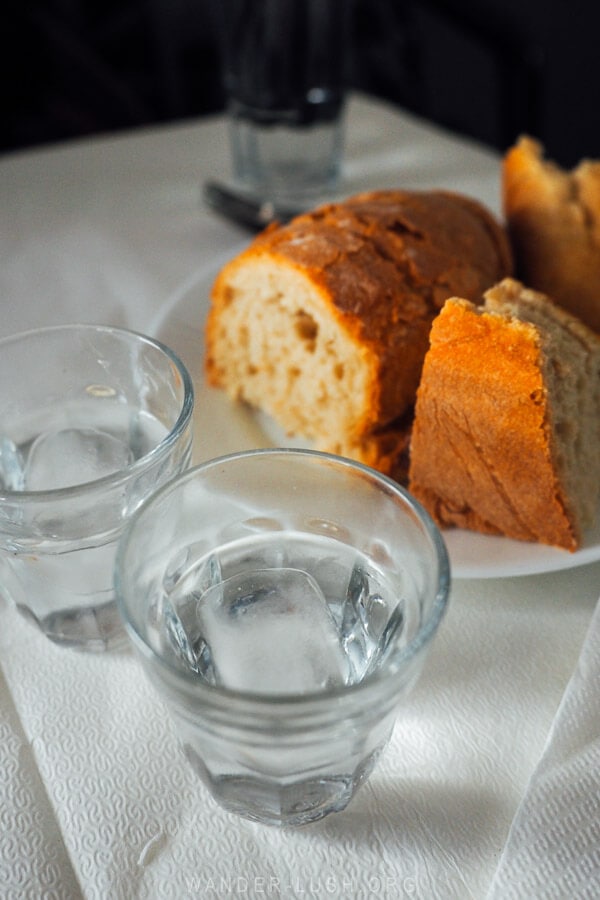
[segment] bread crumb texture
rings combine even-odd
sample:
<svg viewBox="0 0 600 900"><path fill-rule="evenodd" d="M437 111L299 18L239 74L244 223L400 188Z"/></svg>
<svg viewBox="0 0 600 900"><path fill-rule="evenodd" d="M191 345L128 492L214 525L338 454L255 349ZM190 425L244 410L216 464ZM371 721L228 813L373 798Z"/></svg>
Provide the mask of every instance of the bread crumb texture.
<svg viewBox="0 0 600 900"><path fill-rule="evenodd" d="M406 468L410 421L432 322L448 297L456 295L477 301L485 289L512 272L512 259L505 231L484 207L470 198L446 192L381 191L358 195L340 204L330 204L298 217L286 226L271 226L222 269L214 283L206 329L206 373L209 384L225 389L230 396L267 412L290 434L312 440L316 447L357 459L396 476Z"/></svg>

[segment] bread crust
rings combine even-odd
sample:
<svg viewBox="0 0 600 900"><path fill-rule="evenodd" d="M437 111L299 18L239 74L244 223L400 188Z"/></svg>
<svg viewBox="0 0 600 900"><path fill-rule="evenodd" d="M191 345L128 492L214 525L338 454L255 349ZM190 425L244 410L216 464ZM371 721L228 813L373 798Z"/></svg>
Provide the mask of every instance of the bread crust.
<svg viewBox="0 0 600 900"><path fill-rule="evenodd" d="M600 161L583 160L569 172L544 157L544 147L529 136L523 136L504 156L502 167L502 192L504 213L515 257L515 271L518 278L531 287L547 294L571 313L577 316L596 332L600 334Z"/></svg>
<svg viewBox="0 0 600 900"><path fill-rule="evenodd" d="M566 477L566 464L559 442L561 429L580 427L586 409L590 419L584 436L593 441L591 484L593 511L597 509L600 474L597 461L597 418L600 411L600 342L584 325L539 293L529 291L511 278L488 291L485 309L460 298L449 299L434 323L418 395L411 442L409 489L427 508L441 527L455 527L557 546L572 551L580 546L585 518ZM578 360L550 358L548 336L550 328L569 335L571 347L591 382L581 386L591 404L572 411L573 421L559 421L554 409L555 399L549 376L552 366L574 367ZM533 306L533 321L519 319L519 299ZM569 460L571 469L582 462L582 457Z"/></svg>
<svg viewBox="0 0 600 900"><path fill-rule="evenodd" d="M271 226L251 243L249 247L221 270L214 284L206 330L206 374L210 385L225 387L234 396L262 406L291 432L303 434L329 446L369 446L369 460L389 472L392 458L402 454L406 428L402 428L397 455L390 451L395 423L413 406L432 321L448 296L456 294L477 300L486 288L512 271L511 252L505 230L481 204L471 198L445 191L380 191L360 194L341 203L327 205L300 216L285 226ZM360 406L344 424L341 432L323 435L320 427L312 434L308 422L302 427L280 406L269 408L268 396L263 404L251 394L251 389L229 370L223 326L229 305L236 303L243 284L249 285L258 266L272 267L274 282L285 273L301 280L324 314L330 319L361 362L368 387ZM378 445L385 449L379 454L372 449ZM384 438L379 437L386 428L391 430Z"/></svg>

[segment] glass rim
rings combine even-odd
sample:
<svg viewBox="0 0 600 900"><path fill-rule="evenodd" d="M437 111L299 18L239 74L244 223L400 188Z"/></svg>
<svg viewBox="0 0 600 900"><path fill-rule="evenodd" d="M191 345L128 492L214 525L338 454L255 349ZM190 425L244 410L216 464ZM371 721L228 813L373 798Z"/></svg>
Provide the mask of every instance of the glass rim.
<svg viewBox="0 0 600 900"><path fill-rule="evenodd" d="M64 487L39 490L12 490L0 487L0 502L55 502L61 498L71 499L76 496L115 486L136 477L138 473L149 467L175 443L191 419L194 406L194 389L191 376L187 368L178 355L168 346L158 339L136 330L118 326L90 323L65 323L26 330L0 339L0 354L5 346L18 343L26 339L54 333L71 331L101 333L123 337L150 346L159 351L171 360L182 380L183 396L180 412L176 421L167 434L149 451L126 467L98 478Z"/></svg>
<svg viewBox="0 0 600 900"><path fill-rule="evenodd" d="M381 689L383 685L390 684L390 692L412 657L429 644L435 635L446 610L450 595L451 577L449 555L441 532L426 509L406 489L389 477L360 462L323 451L301 448L272 447L238 451L209 459L189 468L172 479L143 501L127 523L118 545L114 569L116 602L127 632L141 653L150 661L156 662L183 686L198 696L213 698L213 706L218 706L222 700L239 705L239 709L274 710L289 707L297 710L336 701L341 702ZM269 694L231 689L203 682L193 674L171 664L155 650L140 632L129 615L121 576L128 550L140 520L165 496L210 469L242 459L276 456L292 456L327 461L341 468L358 471L391 490L413 513L429 539L437 566L436 591L428 614L408 643L391 657L398 666L392 673L388 662L359 682L330 689L299 694Z"/></svg>

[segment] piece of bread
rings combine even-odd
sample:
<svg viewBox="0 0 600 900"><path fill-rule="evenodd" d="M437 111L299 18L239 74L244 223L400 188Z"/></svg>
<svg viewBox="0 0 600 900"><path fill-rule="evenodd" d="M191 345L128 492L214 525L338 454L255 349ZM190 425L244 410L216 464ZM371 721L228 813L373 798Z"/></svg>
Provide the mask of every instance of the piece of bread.
<svg viewBox="0 0 600 900"><path fill-rule="evenodd" d="M600 161L583 160L571 171L565 171L553 162L544 159L542 145L528 137L523 137L505 155L502 168L502 184L504 213L514 252L516 276L530 287L542 291L600 334Z"/></svg>
<svg viewBox="0 0 600 900"><path fill-rule="evenodd" d="M584 529L596 519L600 493L600 337L545 296L507 278L486 292L484 307L457 298L449 299L434 323L417 398L410 453L409 488L442 527L452 526L575 550L580 546Z"/></svg>
<svg viewBox="0 0 600 900"><path fill-rule="evenodd" d="M225 389L232 396L266 412L289 434L312 440L319 449L350 456L392 474L402 467L406 456L407 426L403 418L413 406L432 321L447 297L457 293L472 299L480 297L484 289L511 272L512 260L505 230L480 203L462 195L440 192L383 191L368 193L300 215L286 226L271 226L220 271L214 284L206 330L206 370L208 383Z"/></svg>

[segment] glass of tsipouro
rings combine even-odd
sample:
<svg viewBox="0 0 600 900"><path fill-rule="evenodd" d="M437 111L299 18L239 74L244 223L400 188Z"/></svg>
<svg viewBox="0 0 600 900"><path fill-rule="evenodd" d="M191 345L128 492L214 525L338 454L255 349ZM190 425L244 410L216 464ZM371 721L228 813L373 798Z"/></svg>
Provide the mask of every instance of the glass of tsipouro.
<svg viewBox="0 0 600 900"><path fill-rule="evenodd" d="M448 601L450 579L448 557L440 532L418 503L394 481L356 462L311 450L269 449L243 452L202 463L171 481L145 502L127 526L117 554L116 587L119 606L133 644L151 682L170 710L184 753L216 800L231 812L271 825L300 825L344 808L369 774L390 737L399 708L418 677Z"/></svg>
<svg viewBox="0 0 600 900"><path fill-rule="evenodd" d="M113 579L116 545L126 521L146 496L168 479L189 466L191 456L193 395L192 380L181 362L169 349L146 336L114 327L78 324L42 328L0 340L0 584L19 611L58 644L99 652L126 639L115 601Z"/></svg>

